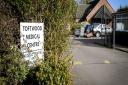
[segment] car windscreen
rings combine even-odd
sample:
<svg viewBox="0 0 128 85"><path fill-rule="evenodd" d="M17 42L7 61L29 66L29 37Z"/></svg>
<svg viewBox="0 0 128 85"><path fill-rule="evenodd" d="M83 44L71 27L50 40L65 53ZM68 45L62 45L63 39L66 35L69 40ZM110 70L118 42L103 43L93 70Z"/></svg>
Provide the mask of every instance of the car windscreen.
<svg viewBox="0 0 128 85"><path fill-rule="evenodd" d="M95 28L100 24L93 24L93 28Z"/></svg>

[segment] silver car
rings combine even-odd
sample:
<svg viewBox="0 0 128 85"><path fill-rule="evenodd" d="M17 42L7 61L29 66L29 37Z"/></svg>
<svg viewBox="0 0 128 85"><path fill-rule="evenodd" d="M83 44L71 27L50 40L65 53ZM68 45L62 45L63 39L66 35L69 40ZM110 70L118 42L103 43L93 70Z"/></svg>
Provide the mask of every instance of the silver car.
<svg viewBox="0 0 128 85"><path fill-rule="evenodd" d="M93 32L96 37L100 37L102 35L109 34L107 33L112 33L112 28L105 24L98 24L94 26L93 31Z"/></svg>

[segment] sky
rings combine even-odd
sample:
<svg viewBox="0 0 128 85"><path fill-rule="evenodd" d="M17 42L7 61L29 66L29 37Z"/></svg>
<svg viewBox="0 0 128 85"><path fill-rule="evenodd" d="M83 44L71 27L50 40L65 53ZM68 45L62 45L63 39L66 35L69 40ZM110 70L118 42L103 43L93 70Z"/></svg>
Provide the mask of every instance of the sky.
<svg viewBox="0 0 128 85"><path fill-rule="evenodd" d="M116 9L120 8L121 5L122 7L128 5L128 0L108 0L109 4L110 3L114 10L118 10Z"/></svg>

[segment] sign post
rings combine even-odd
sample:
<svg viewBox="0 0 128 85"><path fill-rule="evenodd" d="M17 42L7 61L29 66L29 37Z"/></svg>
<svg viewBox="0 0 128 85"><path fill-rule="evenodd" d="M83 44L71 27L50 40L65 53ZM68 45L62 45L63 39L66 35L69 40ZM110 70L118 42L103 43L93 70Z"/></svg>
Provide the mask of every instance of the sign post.
<svg viewBox="0 0 128 85"><path fill-rule="evenodd" d="M20 38L21 46L21 51L25 57L25 60L29 61L30 63L35 64L33 63L37 60L41 60L44 59L44 23L33 23L21 22L20 25L20 32L21 40Z"/></svg>

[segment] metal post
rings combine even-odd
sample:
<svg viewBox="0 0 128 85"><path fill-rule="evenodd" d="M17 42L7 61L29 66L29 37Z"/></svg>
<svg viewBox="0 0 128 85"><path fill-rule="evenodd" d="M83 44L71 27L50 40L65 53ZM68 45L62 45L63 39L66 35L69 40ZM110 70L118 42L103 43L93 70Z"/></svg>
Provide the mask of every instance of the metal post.
<svg viewBox="0 0 128 85"><path fill-rule="evenodd" d="M115 36L116 24L116 15L114 15L113 28L113 49L115 49Z"/></svg>
<svg viewBox="0 0 128 85"><path fill-rule="evenodd" d="M105 6L103 6L103 24L105 24ZM105 33L104 42L104 47L106 44L106 27L105 29Z"/></svg>

